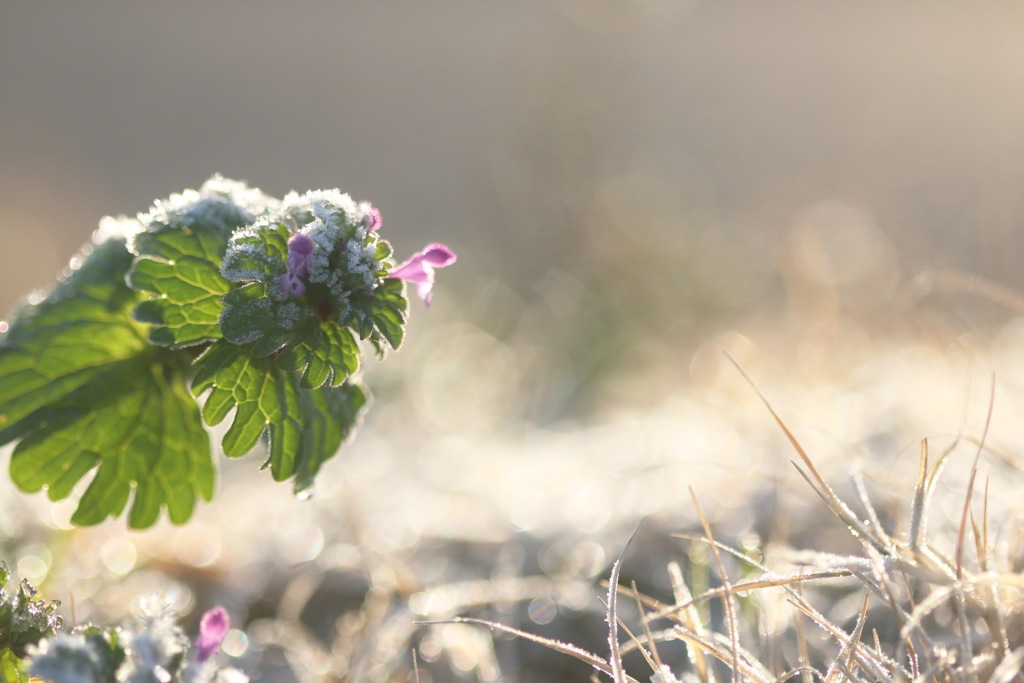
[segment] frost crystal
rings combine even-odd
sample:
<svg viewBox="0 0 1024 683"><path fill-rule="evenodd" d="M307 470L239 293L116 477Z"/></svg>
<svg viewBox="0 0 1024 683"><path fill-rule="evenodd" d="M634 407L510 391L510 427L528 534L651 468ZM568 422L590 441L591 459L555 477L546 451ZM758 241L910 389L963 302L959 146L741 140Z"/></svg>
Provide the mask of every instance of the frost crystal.
<svg viewBox="0 0 1024 683"><path fill-rule="evenodd" d="M651 683L680 683L679 679L675 677L667 665L661 665L654 673L651 678Z"/></svg>
<svg viewBox="0 0 1024 683"><path fill-rule="evenodd" d="M144 229L143 225L136 219L121 215L116 217L110 216L106 216L102 218L96 231L94 231L92 241L95 244L100 244L110 239L120 239L131 240L140 232Z"/></svg>
<svg viewBox="0 0 1024 683"><path fill-rule="evenodd" d="M197 190L190 189L155 202L149 212L138 215L138 221L146 231L157 232L168 227L177 228L201 224L226 232L252 223L259 217L274 211L278 208L278 202L258 189L250 187L243 182L225 178L215 174ZM129 247L134 250L134 243L130 238Z"/></svg>
<svg viewBox="0 0 1024 683"><path fill-rule="evenodd" d="M295 329L302 317L302 310L299 305L293 302L289 302L276 308L278 325L284 329L289 330Z"/></svg>
<svg viewBox="0 0 1024 683"><path fill-rule="evenodd" d="M356 204L348 194L336 189L310 191L300 195L294 191L286 195L283 201L283 212L293 218L300 226L309 223L315 218L319 219L325 223L342 224L352 224L360 220L362 215Z"/></svg>
<svg viewBox="0 0 1024 683"><path fill-rule="evenodd" d="M55 613L60 602L54 601L48 603L37 599L37 592L27 580L22 580L16 590L9 592L0 587L0 650L6 647L14 651L16 655L23 656L29 646L38 643L41 639L60 631L63 625L63 619ZM4 562L0 562L0 586L6 586L11 573Z"/></svg>
<svg viewBox="0 0 1024 683"><path fill-rule="evenodd" d="M53 638L42 640L38 646L30 647L28 655L30 660L29 671L33 677L59 683L106 683L102 673L104 669L101 654L85 636L61 634Z"/></svg>
<svg viewBox="0 0 1024 683"><path fill-rule="evenodd" d="M249 677L238 669L230 668L218 669L214 660L208 660L200 664L192 664L185 672L184 683L249 683Z"/></svg>
<svg viewBox="0 0 1024 683"><path fill-rule="evenodd" d="M168 605L160 598L153 596L143 600L140 606L140 620L142 628L139 632L126 634L128 659L125 680L131 683L150 683L154 681L170 680L170 668L175 657L184 653L188 645L188 641L181 629L175 624Z"/></svg>

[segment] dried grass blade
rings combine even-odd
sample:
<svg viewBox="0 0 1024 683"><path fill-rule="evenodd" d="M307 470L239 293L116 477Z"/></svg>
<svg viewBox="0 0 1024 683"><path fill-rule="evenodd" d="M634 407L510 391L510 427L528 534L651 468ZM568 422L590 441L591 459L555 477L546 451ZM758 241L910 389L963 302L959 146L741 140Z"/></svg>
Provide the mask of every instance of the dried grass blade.
<svg viewBox="0 0 1024 683"><path fill-rule="evenodd" d="M928 442L926 437L921 440L921 451L918 478L915 487L911 508L909 539L909 545L912 552L916 555L922 539L925 538L927 522L927 518L925 506L925 500L927 488L928 460Z"/></svg>
<svg viewBox="0 0 1024 683"><path fill-rule="evenodd" d="M810 658L802 612L798 610L795 616L795 621L797 637L798 655L804 666L800 667L803 672L803 679L804 683L812 683L811 671L815 671L811 666ZM800 584L795 592L795 597L803 600Z"/></svg>
<svg viewBox="0 0 1024 683"><path fill-rule="evenodd" d="M653 661L652 667L656 672L661 670L663 666L663 662L661 660L655 643L651 637L651 633L647 616L644 611L643 605L640 599L640 594L637 588L635 581L632 581L631 586L641 624L645 637L650 644Z"/></svg>
<svg viewBox="0 0 1024 683"><path fill-rule="evenodd" d="M869 527L874 533L878 539L883 540L886 546L892 545L892 543L883 527L873 504L870 499L864 482L862 473L856 470L851 474L851 479L856 493L861 503L865 510L869 523Z"/></svg>
<svg viewBox="0 0 1024 683"><path fill-rule="evenodd" d="M637 637L620 618L618 624L626 633L630 640L626 647L625 653L635 650L639 651L645 660L655 673L660 669L655 663L645 645L650 645L653 649L654 643L645 633L643 640ZM620 645L620 656L624 653Z"/></svg>
<svg viewBox="0 0 1024 683"><path fill-rule="evenodd" d="M755 579L730 585L728 592L734 594L775 587L789 588L791 585L838 578L846 578L854 576L853 572L846 570L827 570L829 571L783 575L770 579ZM727 592L725 588L716 588L708 591L696 597L691 597L675 605L665 607L648 615L651 620L666 618L682 613L703 602L725 596ZM653 606L648 602L649 607Z"/></svg>
<svg viewBox="0 0 1024 683"><path fill-rule="evenodd" d="M886 547L885 543L864 526L853 512L834 492L827 484L798 440L774 409L771 404L749 376L738 363L727 351L723 351L761 400L796 452L812 476L814 481L807 480L826 501L835 514L846 524L859 532L877 546L880 550Z"/></svg>
<svg viewBox="0 0 1024 683"><path fill-rule="evenodd" d="M837 680L840 673L846 674L848 679L853 679L850 669L853 665L853 658L857 646L860 642L860 637L864 630L864 619L867 614L867 598L865 594L863 603L860 608L860 613L857 617L857 623L850 638L850 642L844 644L842 649L825 674L825 683L832 683ZM847 658L844 664L843 658Z"/></svg>
<svg viewBox="0 0 1024 683"><path fill-rule="evenodd" d="M1024 315L1024 298L1021 294L994 281L972 273L967 273L954 269L938 269L920 272L914 279L913 283L918 299L932 292L951 292L964 293L1000 306L1014 313Z"/></svg>
<svg viewBox="0 0 1024 683"><path fill-rule="evenodd" d="M956 552L956 571L958 580L962 577L962 566L964 541L966 534L967 517L971 502L974 484L977 474L978 466L990 425L993 412L995 393L995 376L993 372L991 381L989 403L983 432L973 464L968 484L958 537Z"/></svg>
<svg viewBox="0 0 1024 683"><path fill-rule="evenodd" d="M769 672L760 667L756 658L750 653L741 648L737 653L733 651L729 639L719 634L713 634L711 638L698 635L681 626L676 626L673 632L674 637L685 642L692 648L700 648L719 661L729 666L738 665L738 673L749 678L753 678L764 683L770 683L773 679ZM738 654L738 660L734 656Z"/></svg>
<svg viewBox="0 0 1024 683"><path fill-rule="evenodd" d="M673 594L676 602L675 609L678 613L680 621L699 636L704 637L704 627L697 609L691 592L685 582L681 569L677 563L671 562L668 567L672 583ZM702 683L715 683L714 675L710 668L704 651L689 644L687 650L695 671Z"/></svg>
<svg viewBox="0 0 1024 683"><path fill-rule="evenodd" d="M989 683L1009 683L1020 674L1021 670L1024 665L1024 647L1018 647L1004 657L992 673Z"/></svg>
<svg viewBox="0 0 1024 683"><path fill-rule="evenodd" d="M843 645L852 644L852 652L859 666L870 676L876 680L890 680L889 671L899 667L896 662L885 656L875 656L873 652L861 643L853 641L852 637L830 621L804 601L790 600L790 604L794 605L797 609L813 621L821 628Z"/></svg>
<svg viewBox="0 0 1024 683"><path fill-rule="evenodd" d="M996 622L994 630L997 636L997 650L1001 656L1005 656L1009 649L1009 639L1003 607L998 584L991 584L989 588L989 598ZM989 481L986 477L983 510L982 533L982 545L984 550L979 553L982 571L987 573L989 569L988 552L989 543L988 536L988 521Z"/></svg>
<svg viewBox="0 0 1024 683"><path fill-rule="evenodd" d="M610 652L609 663L611 667L613 680L617 683L624 683L625 675L621 660L620 645L618 639L618 618L617 611L618 585L622 561L627 550L639 531L642 520L635 528L622 548L616 561L612 566L609 582L607 602L607 619L609 631L608 639Z"/></svg>
<svg viewBox="0 0 1024 683"><path fill-rule="evenodd" d="M739 660L739 638L738 625L728 577L723 564L708 521L691 486L689 492L700 522L711 545L712 554L723 585L723 604L725 609L726 619L734 657L732 676L734 683L740 683Z"/></svg>
<svg viewBox="0 0 1024 683"><path fill-rule="evenodd" d="M571 656L590 665L595 669L609 676L613 675L612 668L605 660L598 656L574 645L536 635L516 628L487 620L465 617L457 617L451 619L417 622L421 625L466 624L474 624L522 638L542 645L557 652ZM640 683L635 679L624 674L624 680L628 683Z"/></svg>

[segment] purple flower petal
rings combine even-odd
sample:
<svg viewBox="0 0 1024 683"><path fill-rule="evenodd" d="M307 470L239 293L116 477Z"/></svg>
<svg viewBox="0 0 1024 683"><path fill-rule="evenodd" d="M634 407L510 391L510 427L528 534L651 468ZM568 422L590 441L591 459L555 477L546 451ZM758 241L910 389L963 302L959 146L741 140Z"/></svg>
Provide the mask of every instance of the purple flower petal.
<svg viewBox="0 0 1024 683"><path fill-rule="evenodd" d="M429 306L432 299L432 289L434 282L434 269L450 265L456 261L456 255L448 246L438 243L432 243L392 270L388 276L416 284L418 296Z"/></svg>
<svg viewBox="0 0 1024 683"><path fill-rule="evenodd" d="M206 612L201 619L199 629L199 634L194 644L198 661L202 663L218 652L229 627L229 617L226 610L222 606L217 606Z"/></svg>
<svg viewBox="0 0 1024 683"><path fill-rule="evenodd" d="M368 232L372 233L377 231L381 225L381 216L379 210L377 209L367 202L361 202L360 207L364 215L363 218L365 226Z"/></svg>
<svg viewBox="0 0 1024 683"><path fill-rule="evenodd" d="M279 277L279 286L282 292L296 298L300 297L306 292L306 285L296 273L290 271Z"/></svg>
<svg viewBox="0 0 1024 683"><path fill-rule="evenodd" d="M314 244L310 237L304 234L299 233L294 235L289 239L288 246L288 252L286 263L289 272L301 277L308 277L309 273L309 268L313 260Z"/></svg>

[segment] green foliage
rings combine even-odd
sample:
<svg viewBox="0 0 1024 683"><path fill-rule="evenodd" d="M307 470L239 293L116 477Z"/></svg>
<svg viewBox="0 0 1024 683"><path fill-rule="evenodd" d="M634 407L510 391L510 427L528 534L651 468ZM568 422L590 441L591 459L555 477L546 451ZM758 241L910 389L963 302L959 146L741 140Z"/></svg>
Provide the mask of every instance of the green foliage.
<svg viewBox="0 0 1024 683"><path fill-rule="evenodd" d="M187 359L147 344L147 329L132 319L131 312L141 297L124 283L132 259L122 240L109 240L95 247L80 268L40 303L26 306L14 321L0 351L0 444L19 440L11 458L11 477L21 489L32 493L45 487L51 500L65 499L84 476L96 471L72 518L76 524L95 524L121 513L135 490L129 521L135 529L152 526L165 506L172 521L182 523L191 516L197 495L209 500L213 494L214 474L208 439L195 404L186 390Z"/></svg>
<svg viewBox="0 0 1024 683"><path fill-rule="evenodd" d="M198 396L209 391L203 410L203 419L211 426L221 423L234 408L235 416L223 439L222 448L228 457L239 457L249 452L264 435L268 443L268 465L275 480L282 481L297 475L295 486L297 491L308 490L322 462L331 457L356 424L360 410L368 401L367 393L357 384L345 382L336 387L327 385L315 390L301 387L303 378L309 376L278 366L274 359L239 353L238 348L224 340L214 344L196 362L192 390Z"/></svg>
<svg viewBox="0 0 1024 683"><path fill-rule="evenodd" d="M370 295L364 295L353 297L350 311L344 321L345 325L350 325L357 330L361 339L369 339L379 353L384 353L386 344L397 350L403 341L408 311L408 301L405 295L405 284L395 279L388 279Z"/></svg>
<svg viewBox="0 0 1024 683"><path fill-rule="evenodd" d="M148 339L151 344L176 349L220 339L219 318L222 307L220 299L231 290L231 284L219 273L220 258L227 244L227 237L218 229L172 230L167 229L158 233L145 233L136 240L137 257L128 274L128 280L132 288L150 296L134 308L134 316L137 321L151 324Z"/></svg>
<svg viewBox="0 0 1024 683"><path fill-rule="evenodd" d="M59 601L46 602L37 598L37 591L24 579L18 586L16 591L10 592L5 588L10 578L10 571L4 563L0 561L0 681L23 681L23 666L20 660L26 656L26 650L28 646L37 644L41 639L53 635L62 629L63 621L56 613Z"/></svg>
<svg viewBox="0 0 1024 683"><path fill-rule="evenodd" d="M283 204L239 183L216 177L201 188L158 202L150 213L121 223L122 234L95 239L78 260L78 267L45 296L21 306L0 338L0 445L16 442L9 469L13 480L25 492L45 491L55 501L85 488L71 521L81 525L97 524L128 509L128 523L135 529L156 524L163 509L173 524L190 519L197 499L211 500L216 476L207 428L235 414L220 446L228 457L241 457L264 442L267 466L276 481L293 479L296 492L311 490L317 471L355 430L370 394L353 377L360 367L358 339L368 340L379 354L402 343L408 308L404 282L389 277L391 246L368 227L376 210L334 190L291 196ZM303 220L318 252L300 266L289 260L290 241ZM288 291L280 283L286 274L300 283Z"/></svg>

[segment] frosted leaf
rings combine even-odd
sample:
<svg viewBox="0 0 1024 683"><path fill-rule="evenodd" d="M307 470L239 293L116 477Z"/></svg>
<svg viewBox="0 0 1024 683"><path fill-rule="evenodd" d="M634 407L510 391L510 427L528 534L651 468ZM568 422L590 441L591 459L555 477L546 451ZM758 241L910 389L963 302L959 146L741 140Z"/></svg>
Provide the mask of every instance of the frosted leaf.
<svg viewBox="0 0 1024 683"><path fill-rule="evenodd" d="M262 277L263 269L257 266L263 261L263 254L252 244L244 244L230 245L221 264L221 273L225 279L234 282L257 280Z"/></svg>
<svg viewBox="0 0 1024 683"><path fill-rule="evenodd" d="M277 322L283 329L292 330L296 328L303 316L303 312L299 305L293 302L289 302L277 308Z"/></svg>
<svg viewBox="0 0 1024 683"><path fill-rule="evenodd" d="M167 674L173 658L185 652L188 646L188 640L183 631L175 624L170 608L163 599L155 596L149 596L140 602L140 612L139 620L141 627L137 632L126 631L127 655L126 680L133 683L149 683L154 680L171 680L163 677Z"/></svg>
<svg viewBox="0 0 1024 683"><path fill-rule="evenodd" d="M251 188L243 182L225 178L215 174L197 190L190 189L174 194L163 200L157 200L148 212L139 214L138 221L146 231L158 232L169 227L178 228L200 224L227 232L254 222L257 218L277 210L279 202L256 188ZM129 248L134 250L134 239L129 239Z"/></svg>
<svg viewBox="0 0 1024 683"><path fill-rule="evenodd" d="M187 224L198 221L214 224L227 229L250 223L258 216L269 212L276 208L276 201L256 188L251 188L243 182L227 179L219 175L214 175L197 190L186 190L178 194L173 194L165 200L158 200L148 213L140 215L139 220L146 225L157 222L172 226L181 223Z"/></svg>
<svg viewBox="0 0 1024 683"><path fill-rule="evenodd" d="M36 678L63 683L105 683L102 673L104 669L101 654L85 636L60 634L52 638L41 640L39 645L30 647L28 653L30 674Z"/></svg>
<svg viewBox="0 0 1024 683"><path fill-rule="evenodd" d="M362 215L356 204L348 194L336 189L311 191L301 194L292 191L284 198L282 211L297 221L299 226L304 226L313 220L318 219L329 224L333 223L339 225L352 224L362 219Z"/></svg>
<svg viewBox="0 0 1024 683"><path fill-rule="evenodd" d="M267 299L260 299L250 302L251 308L255 313L252 317L252 323L250 327L242 323L238 323L232 327L232 333L230 337L233 343L239 345L247 344L261 339L264 335L264 331L259 324L259 319L269 313L273 307L273 303ZM222 315L222 329L223 327L223 314ZM226 307L225 312L229 310Z"/></svg>
<svg viewBox="0 0 1024 683"><path fill-rule="evenodd" d="M285 261L286 253L271 256L267 250L267 240L268 234L282 229L278 219L272 216L267 216L259 219L252 225L234 231L230 239L221 264L221 273L224 278L233 282L266 281L278 278L287 271Z"/></svg>
<svg viewBox="0 0 1024 683"><path fill-rule="evenodd" d="M144 229L143 225L136 219L121 215L116 217L112 216L106 216L101 219L97 228L94 232L92 238L92 244L99 244L111 239L117 239L130 240Z"/></svg>
<svg viewBox="0 0 1024 683"><path fill-rule="evenodd" d="M310 264L308 277L310 282L316 283L325 281L330 276L330 256L341 234L341 228L336 224L329 224L320 219L316 219L305 226L299 233L308 236L313 242L315 247Z"/></svg>

